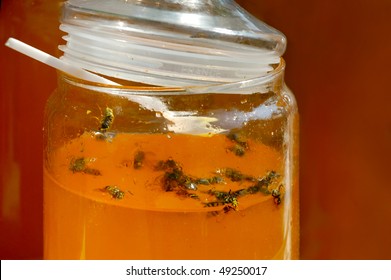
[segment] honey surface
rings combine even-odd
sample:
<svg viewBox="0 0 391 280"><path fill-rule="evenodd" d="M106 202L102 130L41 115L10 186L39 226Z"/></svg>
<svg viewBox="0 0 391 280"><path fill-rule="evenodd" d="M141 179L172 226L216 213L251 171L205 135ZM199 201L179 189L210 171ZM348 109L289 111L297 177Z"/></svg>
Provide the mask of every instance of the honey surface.
<svg viewBox="0 0 391 280"><path fill-rule="evenodd" d="M290 248L285 248L287 219L284 215L284 201L278 206L270 194L254 193L237 197L237 205L218 203L210 205L216 198L214 194L218 192L228 193L249 188L271 171L282 173L282 155L261 143L249 140L245 155L237 156L231 151L232 141L222 134L209 137L168 134L117 134L113 138L101 139L90 133L86 133L52 153L49 162L50 170L45 170L45 259L76 259L80 258L95 259L261 259L282 258ZM220 178L218 182L207 184L192 184L190 189L176 187L167 191L167 171L157 167L167 161L175 162L182 172L194 181L216 177ZM233 180L223 172L228 169L236 170L248 179ZM106 189L109 185L122 192L121 198L116 197ZM276 188L283 179L280 175L268 188ZM83 167L78 169L73 165L83 158Z"/></svg>

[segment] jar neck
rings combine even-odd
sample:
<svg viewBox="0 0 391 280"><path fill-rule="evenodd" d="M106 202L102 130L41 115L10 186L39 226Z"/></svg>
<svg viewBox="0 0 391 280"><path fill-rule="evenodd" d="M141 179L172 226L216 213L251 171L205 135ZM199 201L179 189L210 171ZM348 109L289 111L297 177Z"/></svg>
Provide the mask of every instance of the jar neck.
<svg viewBox="0 0 391 280"><path fill-rule="evenodd" d="M83 88L105 93L117 95L154 95L158 96L162 95L205 94L241 94L245 95L258 93L279 92L284 85L285 61L281 58L280 63L274 70L260 77L255 78L232 83L227 83L213 84L206 86L174 87L165 87L148 85L135 82L123 81L117 81L120 85L116 86L100 84L87 81L70 76L64 73L60 73L59 78L59 83L64 83Z"/></svg>

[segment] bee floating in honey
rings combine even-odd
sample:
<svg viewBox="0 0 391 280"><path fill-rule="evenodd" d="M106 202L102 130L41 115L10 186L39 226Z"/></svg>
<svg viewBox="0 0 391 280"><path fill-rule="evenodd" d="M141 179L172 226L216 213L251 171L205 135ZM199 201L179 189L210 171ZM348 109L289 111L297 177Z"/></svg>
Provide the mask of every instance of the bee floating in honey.
<svg viewBox="0 0 391 280"><path fill-rule="evenodd" d="M181 164L170 158L165 161L159 161L155 168L156 171L164 171L162 182L163 189L167 192L174 192L179 196L183 198L191 198L199 200L204 206L213 208L218 207L222 209L210 212L214 215L222 212L227 213L233 210L238 211L239 199L244 196L253 195L259 193L272 196L275 204L280 205L282 196L282 184L277 190L272 187L276 184L276 180L280 175L274 171L269 171L262 177L256 177L245 174L233 168L225 168L219 169L214 173L217 175L207 178L198 178L186 174L183 170ZM220 185L227 184L228 180L232 182L236 182L243 183L244 187L237 190L222 191L215 189ZM208 199L204 200L204 195L208 195ZM217 185L212 187L206 186Z"/></svg>
<svg viewBox="0 0 391 280"><path fill-rule="evenodd" d="M278 189L273 189L271 193L271 194L274 199L274 203L277 205L281 204L281 199L282 195L281 191L283 188L283 186L281 185L279 185Z"/></svg>
<svg viewBox="0 0 391 280"><path fill-rule="evenodd" d="M179 188L186 189L186 184L189 184L192 180L186 175L184 173L181 165L172 159L169 159L165 161L159 161L155 169L165 171L163 179L163 186L166 192L167 191L173 191Z"/></svg>
<svg viewBox="0 0 391 280"><path fill-rule="evenodd" d="M89 160L83 157L79 157L81 158L73 158L70 163L69 168L73 173L83 173L92 175L97 176L101 175L101 172L97 169L92 168L88 167L88 164Z"/></svg>
<svg viewBox="0 0 391 280"><path fill-rule="evenodd" d="M275 204L279 205L281 202L282 193L281 195L282 185L280 185L278 189L269 190L270 187L279 176L275 171L271 171L267 173L264 177L258 179L254 177L244 174L234 169L229 168L217 170L219 173L224 175L232 181L236 182L241 181L254 182L246 188L241 189L234 191L216 191L212 189L207 193L214 196L216 200L205 203L204 204L205 207L213 207L224 206L223 210L225 214L226 213L232 210L237 210L238 204L239 204L238 199L241 197L258 193L262 193L265 195L272 195Z"/></svg>
<svg viewBox="0 0 391 280"><path fill-rule="evenodd" d="M106 107L105 110L103 117L101 120L101 123L99 129L100 132L105 133L111 126L114 120L114 114L112 109L108 107Z"/></svg>
<svg viewBox="0 0 391 280"><path fill-rule="evenodd" d="M232 210L237 210L238 204L239 204L237 199L239 195L237 192L232 192L231 190L228 192L221 191L209 190L209 192L208 193L216 197L216 201L213 201L205 203L204 204L205 207L211 207L224 206L223 209L223 213L227 213Z"/></svg>
<svg viewBox="0 0 391 280"><path fill-rule="evenodd" d="M172 159L169 159L165 161L159 161L155 169L159 171L165 171L162 181L163 187L166 192L175 191L176 194L181 197L187 197L195 199L199 199L199 197L194 193L197 189L197 185L194 179L183 172L181 165Z"/></svg>
<svg viewBox="0 0 391 280"><path fill-rule="evenodd" d="M159 161L155 169L159 171L165 171L163 182L164 189L167 191L171 191L178 188L178 187L186 190L195 191L198 189L198 185L207 185L218 184L223 182L223 178L219 176L215 176L208 178L195 178L191 176L184 173L181 165L172 159L169 159L165 161Z"/></svg>
<svg viewBox="0 0 391 280"><path fill-rule="evenodd" d="M134 156L133 163L133 168L135 169L139 169L143 166L143 162L145 158L145 153L142 151L137 151Z"/></svg>
<svg viewBox="0 0 391 280"><path fill-rule="evenodd" d="M263 177L259 179L256 179L255 184L247 188L245 191L250 194L257 193L259 192L264 194L266 195L270 195L271 193L269 189L269 187L274 181L274 180L280 176L277 172L273 171L270 171Z"/></svg>
<svg viewBox="0 0 391 280"><path fill-rule="evenodd" d="M114 121L114 113L112 109L108 107L106 107L104 111L103 115L100 120L100 124L98 128L98 132L95 132L96 139L109 141L114 137L114 133L109 133L108 131L111 127Z"/></svg>
<svg viewBox="0 0 391 280"><path fill-rule="evenodd" d="M246 152L249 148L248 142L246 140L244 136L238 133L237 133L232 132L227 135L227 138L231 140L234 144L233 146L228 149L235 154L235 155L240 157L244 156Z"/></svg>
<svg viewBox="0 0 391 280"><path fill-rule="evenodd" d="M116 186L112 186L110 185L103 188L103 191L109 193L112 197L112 198L116 199L120 199L124 198L125 193Z"/></svg>

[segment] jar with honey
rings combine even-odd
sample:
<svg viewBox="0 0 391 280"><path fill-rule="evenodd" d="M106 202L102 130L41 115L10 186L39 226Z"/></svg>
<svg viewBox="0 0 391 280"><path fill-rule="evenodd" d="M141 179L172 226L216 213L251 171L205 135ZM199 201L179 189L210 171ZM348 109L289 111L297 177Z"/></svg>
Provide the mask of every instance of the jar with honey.
<svg viewBox="0 0 391 280"><path fill-rule="evenodd" d="M63 61L113 80L116 85L94 83L59 72L57 89L48 100L45 117L44 187L44 258L49 259L294 259L299 257L298 149L298 111L294 97L284 82L285 63L282 57L286 43L284 35L254 18L232 1L93 1L71 0L65 3L60 28L67 33L65 45L59 48L64 52Z"/></svg>

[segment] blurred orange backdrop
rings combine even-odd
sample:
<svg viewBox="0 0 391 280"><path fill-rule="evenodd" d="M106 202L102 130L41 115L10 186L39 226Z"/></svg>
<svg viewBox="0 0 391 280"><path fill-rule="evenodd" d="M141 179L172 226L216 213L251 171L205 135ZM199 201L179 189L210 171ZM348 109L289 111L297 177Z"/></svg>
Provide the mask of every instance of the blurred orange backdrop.
<svg viewBox="0 0 391 280"><path fill-rule="evenodd" d="M391 59L391 1L385 0L370 1L360 0L355 1L265 0L238 0L237 2L254 15L284 33L288 39L288 47L284 57L287 63L286 82L296 95L301 116L300 190L301 194L301 259L391 259L391 185L387 173L391 171L391 94L387 84L391 77L389 66ZM0 211L0 259L42 259L42 120L45 101L55 87L56 75L54 70L4 47L7 38L13 36L54 55L59 56L57 46L61 40L58 23L60 0L2 0L0 14L0 95L2 118L0 122Z"/></svg>
<svg viewBox="0 0 391 280"><path fill-rule="evenodd" d="M1 176L0 185L0 259L41 259L43 254L42 219L42 199L43 193L42 180L43 112L46 100L56 86L56 71L42 64L3 46L8 37L14 37L54 55L57 55L57 46L60 41L59 23L60 5L60 0L2 0L0 14L0 94L2 118L0 122L0 172Z"/></svg>

